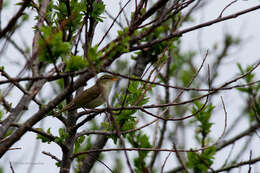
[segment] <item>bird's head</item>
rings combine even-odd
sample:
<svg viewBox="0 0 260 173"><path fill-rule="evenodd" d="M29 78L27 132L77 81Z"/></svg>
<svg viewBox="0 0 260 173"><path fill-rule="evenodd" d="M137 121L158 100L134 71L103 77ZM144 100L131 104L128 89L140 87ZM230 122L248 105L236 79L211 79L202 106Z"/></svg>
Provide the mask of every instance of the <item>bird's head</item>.
<svg viewBox="0 0 260 173"><path fill-rule="evenodd" d="M97 82L99 84L103 86L104 87L108 86L112 86L115 81L119 80L120 79L116 76L110 75L104 75L98 79Z"/></svg>
<svg viewBox="0 0 260 173"><path fill-rule="evenodd" d="M100 89L102 89L104 93L103 93L105 97L108 97L109 94L115 81L119 80L119 78L115 76L109 75L104 75L98 79L97 82L97 87L101 86Z"/></svg>

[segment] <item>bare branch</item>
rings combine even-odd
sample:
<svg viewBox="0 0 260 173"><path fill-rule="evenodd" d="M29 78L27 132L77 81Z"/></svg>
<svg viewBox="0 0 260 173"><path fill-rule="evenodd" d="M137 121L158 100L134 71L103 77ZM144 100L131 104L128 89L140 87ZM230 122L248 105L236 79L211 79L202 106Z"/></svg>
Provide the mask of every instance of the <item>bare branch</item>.
<svg viewBox="0 0 260 173"><path fill-rule="evenodd" d="M21 7L18 11L11 19L8 23L6 27L2 30L0 32L0 39L13 29L13 28L17 22L17 21L20 17L21 16L22 16L24 11L29 4L30 4L31 0L24 0L24 1Z"/></svg>
<svg viewBox="0 0 260 173"><path fill-rule="evenodd" d="M131 46L130 51L134 51L143 49L149 47L150 47L158 43L169 40L175 37L179 37L186 33L202 28L218 23L224 21L235 18L237 17L251 12L260 9L260 5L259 5L247 9L221 18L214 19L210 21L188 28L184 29L180 31L177 31L169 35L164 38L156 40L153 41L146 44L140 45L141 46L132 47Z"/></svg>

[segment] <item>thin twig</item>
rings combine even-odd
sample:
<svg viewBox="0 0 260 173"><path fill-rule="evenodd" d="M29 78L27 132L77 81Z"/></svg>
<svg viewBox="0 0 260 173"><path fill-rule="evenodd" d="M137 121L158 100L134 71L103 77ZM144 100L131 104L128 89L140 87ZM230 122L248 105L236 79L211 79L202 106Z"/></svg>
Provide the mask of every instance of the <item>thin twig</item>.
<svg viewBox="0 0 260 173"><path fill-rule="evenodd" d="M243 10L238 12L224 17L211 20L207 22L190 27L179 31L177 31L163 38L156 40L150 42L142 45L139 45L135 47L130 47L130 51L134 51L143 49L149 47L153 46L164 41L170 40L171 39L175 37L179 37L186 33L202 28L209 26L213 24L219 23L230 19L235 18L241 15L243 15L247 13L249 13L256 10L260 9L260 5L259 5L252 7L245 10Z"/></svg>
<svg viewBox="0 0 260 173"><path fill-rule="evenodd" d="M253 164L259 162L260 162L260 157L259 157L245 161L241 161L243 162L233 164L224 168L221 168L214 171L217 173L227 171L228 171L234 168L239 168L245 165Z"/></svg>
<svg viewBox="0 0 260 173"><path fill-rule="evenodd" d="M122 7L118 14L115 18L107 31L103 36L101 40L99 41L98 46L102 43L105 38L113 26L117 19L126 7L131 1L132 0L128 0L126 4L125 4L123 8Z"/></svg>
<svg viewBox="0 0 260 173"><path fill-rule="evenodd" d="M11 161L9 161L10 168L12 172L13 173L15 173L14 169L12 165Z"/></svg>
<svg viewBox="0 0 260 173"><path fill-rule="evenodd" d="M238 1L239 0L235 0L233 1L226 6L221 12L218 18L222 18L222 16L225 10L230 6Z"/></svg>
<svg viewBox="0 0 260 173"><path fill-rule="evenodd" d="M62 162L61 161L60 159L53 155L49 152L42 151L42 153L48 156L50 156L50 157L58 162Z"/></svg>
<svg viewBox="0 0 260 173"><path fill-rule="evenodd" d="M87 155L93 158L99 162L107 168L110 172L114 173L114 171L105 163L101 160L95 157L90 154Z"/></svg>
<svg viewBox="0 0 260 173"><path fill-rule="evenodd" d="M116 131L109 132L103 131L91 130L85 131L85 130L83 131L78 133L77 136L78 137L85 135L95 134L100 135L115 135L116 133ZM141 126L137 128L124 131L121 131L122 134L132 133L133 132L138 131L144 128L149 126L155 122L157 122L159 119L158 118L154 120ZM160 117L168 110L166 109L161 113L159 114L159 118Z"/></svg>
<svg viewBox="0 0 260 173"><path fill-rule="evenodd" d="M24 11L29 4L30 4L31 0L27 0L23 1L23 3L21 7L18 11L11 19L8 23L5 28L1 30L0 35L0 40L6 33L10 32L17 22L17 21L20 17L21 16L23 15Z"/></svg>
<svg viewBox="0 0 260 173"><path fill-rule="evenodd" d="M248 166L249 166L248 173L251 173L252 165L251 166L252 154L252 150L250 150L249 162L250 162Z"/></svg>

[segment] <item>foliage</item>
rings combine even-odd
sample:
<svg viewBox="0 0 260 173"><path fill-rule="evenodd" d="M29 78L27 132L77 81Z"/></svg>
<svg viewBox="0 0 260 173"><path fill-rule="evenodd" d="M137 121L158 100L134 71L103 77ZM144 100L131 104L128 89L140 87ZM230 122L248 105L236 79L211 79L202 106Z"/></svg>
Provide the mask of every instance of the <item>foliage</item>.
<svg viewBox="0 0 260 173"><path fill-rule="evenodd" d="M197 134L201 134L201 135L204 139L210 132L210 128L212 127L213 123L210 122L210 120L214 106L210 105L207 105L203 108L204 105L198 102L195 102L196 109L194 106L192 112L194 115L197 111L198 113L195 116L195 117L197 121L195 122L199 123L198 130L196 132ZM197 135L196 137L197 141L199 138ZM201 111L198 112L198 110L199 110Z"/></svg>
<svg viewBox="0 0 260 173"><path fill-rule="evenodd" d="M116 96L118 102L115 106L119 108L120 108L124 102L124 106L129 106L134 105L139 106L143 105L149 101L149 96L148 98L145 94L141 100L140 99L140 98L143 94L143 88L147 88L148 87L144 85L146 84L140 84L140 82L136 81L131 81L129 85L127 92L127 94L121 94ZM122 131L133 129L136 127L137 121L135 116L136 110L121 110L123 111L115 112L115 119L117 123L121 128ZM113 130L114 128L115 127L111 126L109 122L102 122L102 126L106 128L108 130ZM117 135L113 135L111 136L114 141L114 143L117 143Z"/></svg>
<svg viewBox="0 0 260 173"><path fill-rule="evenodd" d="M103 52L98 51L98 45L96 45L94 46L89 48L88 53L88 61L91 61L87 63L91 63L90 62L93 64L94 64L94 65L97 69L101 64L100 57L101 59L102 53Z"/></svg>
<svg viewBox="0 0 260 173"><path fill-rule="evenodd" d="M76 56L72 55L68 61L66 63L66 71L76 71L82 69L86 67L88 67L88 63L87 62L85 58L84 60L84 58L80 56Z"/></svg>
<svg viewBox="0 0 260 173"><path fill-rule="evenodd" d="M149 139L147 135L143 134L140 132L139 132L135 134L133 133L129 134L129 136L127 138L131 145L135 148L152 148L152 146L149 141ZM149 151L139 151L138 153L138 157L136 157L134 158L135 172L139 173L143 172L144 168L146 167L145 160L147 158Z"/></svg>
<svg viewBox="0 0 260 173"><path fill-rule="evenodd" d="M79 152L80 148L80 146L85 140L85 136L82 136L78 138L75 142L74 153L75 153Z"/></svg>
<svg viewBox="0 0 260 173"><path fill-rule="evenodd" d="M56 143L64 143L68 136L69 136L68 132L65 132L67 131L63 128L59 128L59 132L58 130L59 133L59 137L56 137L55 140Z"/></svg>
<svg viewBox="0 0 260 173"><path fill-rule="evenodd" d="M96 20L100 22L103 22L104 17L99 16L104 12L105 8L105 6L103 2L94 1L92 4L92 11L90 13L90 17L91 17Z"/></svg>
<svg viewBox="0 0 260 173"><path fill-rule="evenodd" d="M66 42L63 42L62 37L62 32L60 31L57 32L50 27L42 27L41 29L42 35L41 39L39 41L39 48L40 46L39 53L39 60L45 62L45 61L51 63L56 62L56 61L59 57L63 57L69 54L70 52L70 43Z"/></svg>
<svg viewBox="0 0 260 173"><path fill-rule="evenodd" d="M49 145L51 141L50 140L50 139L40 134L37 134L36 140L37 139L38 139L42 141L44 143L48 143ZM51 130L50 132L51 128L48 128L47 132L46 133L50 135L51 135ZM38 128L38 130L42 131L43 132L45 131L41 128Z"/></svg>
<svg viewBox="0 0 260 173"><path fill-rule="evenodd" d="M210 122L210 120L214 106L210 105L204 105L201 103L197 101L194 102L195 105L192 110L192 114L198 113L194 116L196 120L193 121L193 123L199 124L196 131L195 136L195 138L199 144L203 147L207 147L206 149L203 149L201 153L194 152L192 151L187 153L187 157L188 161L187 162L187 166L192 169L194 173L201 172L208 172L209 167L210 168L214 161L214 156L216 152L216 148L217 147L213 146L208 147L210 141L210 138L207 136L210 134L213 123Z"/></svg>
<svg viewBox="0 0 260 173"><path fill-rule="evenodd" d="M192 169L194 173L201 173L208 172L209 169L212 164L213 164L214 160L214 156L216 152L216 147L212 146L214 147L210 147L202 151L202 153L190 152L187 153L188 159L187 166Z"/></svg>
<svg viewBox="0 0 260 173"><path fill-rule="evenodd" d="M242 93L243 93L247 94L249 102L252 104L250 105L246 105L244 108L244 113L247 114L248 114L250 122L252 123L255 119L260 119L260 86L259 82L257 85L250 85L255 79L256 75L253 73L251 73L247 75L246 76L244 79L245 84L249 85L250 86L248 87L244 87L238 88L236 89ZM244 69L243 69L241 64L239 63L238 62L237 66L240 72L240 75L244 75L252 70L253 66L248 66Z"/></svg>

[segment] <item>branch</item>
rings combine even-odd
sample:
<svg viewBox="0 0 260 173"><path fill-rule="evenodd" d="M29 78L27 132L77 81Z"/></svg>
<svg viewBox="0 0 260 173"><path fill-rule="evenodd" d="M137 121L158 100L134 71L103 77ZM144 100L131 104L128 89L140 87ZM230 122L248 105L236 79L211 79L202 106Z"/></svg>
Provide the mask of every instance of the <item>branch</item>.
<svg viewBox="0 0 260 173"><path fill-rule="evenodd" d="M231 144L232 144L245 136L249 135L253 132L259 128L260 128L260 124L258 123L254 125L253 125L249 128L246 130L242 132L236 136L226 141L225 141L217 146L217 151L221 150L222 149Z"/></svg>
<svg viewBox="0 0 260 173"><path fill-rule="evenodd" d="M108 136L111 135L115 135L116 133L116 131L106 132L108 131L94 130L83 130L83 131L78 133L77 136L78 137L85 135L95 134L98 135L104 135ZM144 128L149 126L155 122L159 120L160 119L156 119L139 127L134 129L123 131L120 132L123 134L131 133L137 131L138 131ZM165 109L160 115L164 114L167 109Z"/></svg>
<svg viewBox="0 0 260 173"><path fill-rule="evenodd" d="M61 162L61 160L57 158L57 157L53 155L49 152L42 151L42 153L50 157L58 162Z"/></svg>
<svg viewBox="0 0 260 173"><path fill-rule="evenodd" d="M225 17L215 19L198 25L184 29L180 31L177 31L169 35L164 38L156 40L149 42L149 43L134 47L130 47L130 51L134 51L139 50L150 47L157 44L162 42L165 41L169 40L175 37L179 37L186 33L199 29L199 28L203 28L214 24L222 22L226 20L232 19L250 12L260 9L260 5L249 8L236 13L229 15Z"/></svg>
<svg viewBox="0 0 260 173"><path fill-rule="evenodd" d="M260 157L256 157L258 158L251 159L247 161L244 161L239 163L233 164L224 168L222 168L214 171L217 173L220 172L228 171L234 168L241 168L241 166L254 164L255 163L260 161Z"/></svg>
<svg viewBox="0 0 260 173"><path fill-rule="evenodd" d="M23 4L16 14L17 15L14 15L7 25L0 33L0 39L4 36L5 36L7 32L10 32L17 22L17 21L20 17L21 16L22 16L24 11L26 7L30 4L31 0L24 0Z"/></svg>
<svg viewBox="0 0 260 173"><path fill-rule="evenodd" d="M45 107L41 109L30 118L19 128L11 135L5 140L0 141L0 158L8 149L12 145L18 140L19 140L21 136L22 136L28 131L28 127L32 127L34 125L43 118L44 118L47 113L51 110L55 108L64 98L65 100L66 95L71 92L84 85L85 85L85 81L89 79L93 75L90 73L85 73L75 82L74 83L73 87L68 87L59 95L54 99L48 103Z"/></svg>

